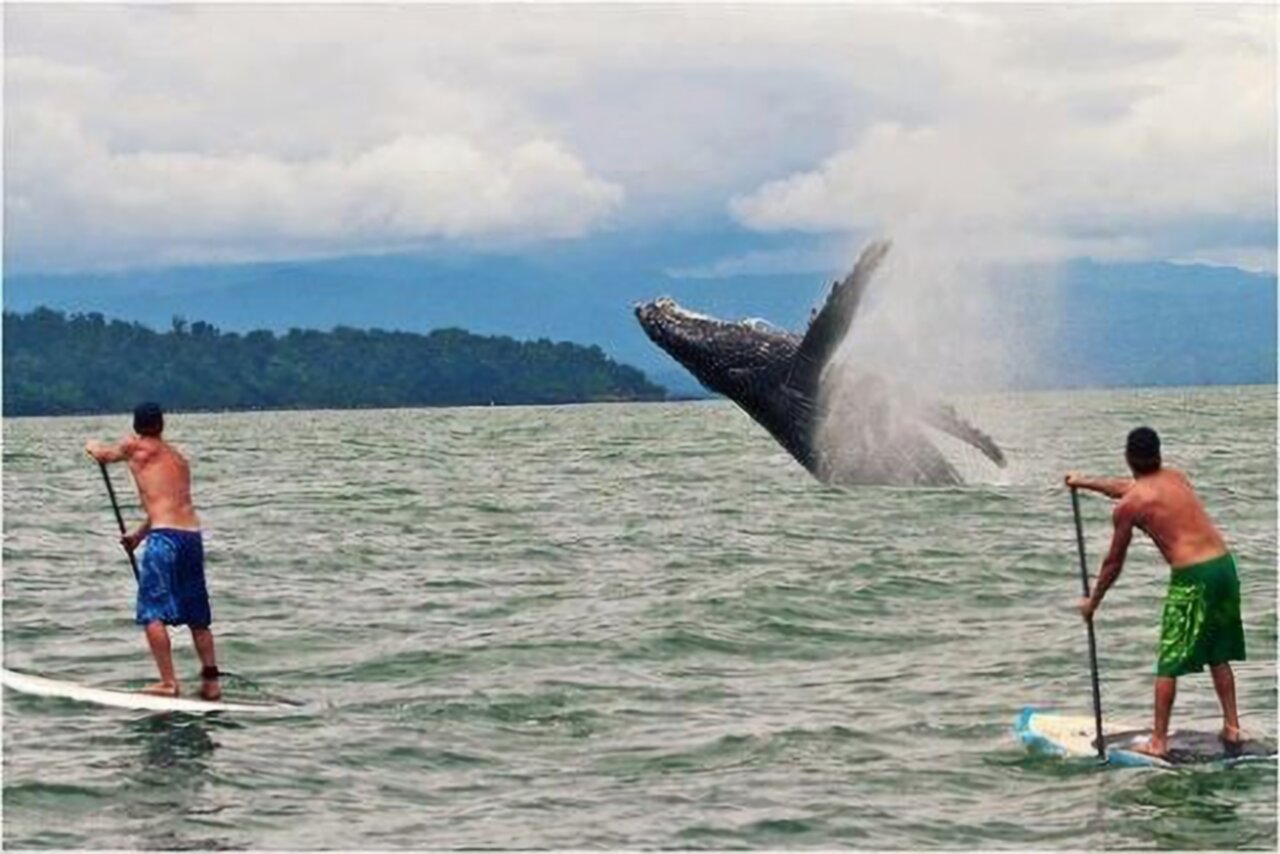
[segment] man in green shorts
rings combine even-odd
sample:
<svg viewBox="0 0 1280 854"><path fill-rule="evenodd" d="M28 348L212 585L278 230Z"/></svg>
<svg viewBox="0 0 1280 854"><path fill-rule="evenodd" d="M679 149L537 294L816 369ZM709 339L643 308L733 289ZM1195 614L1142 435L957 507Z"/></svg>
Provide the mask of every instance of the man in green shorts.
<svg viewBox="0 0 1280 854"><path fill-rule="evenodd" d="M1159 438L1153 429L1139 426L1128 434L1125 456L1134 478L1090 478L1073 473L1066 475L1066 486L1093 490L1118 500L1113 512L1114 532L1110 550L1103 562L1090 598L1080 599L1080 612L1089 620L1120 573L1135 526L1152 538L1173 571L1163 613L1155 684L1154 731L1143 752L1158 756L1166 755L1169 722L1179 675L1202 671L1208 664L1223 714L1222 738L1230 751L1241 743L1233 673L1229 661L1246 659L1240 607L1240 592L1234 559L1184 473L1162 466Z"/></svg>

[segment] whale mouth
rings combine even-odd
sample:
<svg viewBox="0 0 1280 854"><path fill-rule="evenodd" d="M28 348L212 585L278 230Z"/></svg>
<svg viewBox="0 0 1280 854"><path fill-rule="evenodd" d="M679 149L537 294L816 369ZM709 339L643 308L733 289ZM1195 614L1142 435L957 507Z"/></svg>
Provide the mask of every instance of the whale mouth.
<svg viewBox="0 0 1280 854"><path fill-rule="evenodd" d="M669 297L664 296L646 303L636 303L635 312L641 323L646 328L663 324L686 322L713 324L719 326L728 325L725 321L684 308Z"/></svg>
<svg viewBox="0 0 1280 854"><path fill-rule="evenodd" d="M685 309L669 297L661 297L650 302L637 304L635 310L637 318L649 338L669 352L673 346L687 346L704 339L716 328L724 325L723 321Z"/></svg>
<svg viewBox="0 0 1280 854"><path fill-rule="evenodd" d="M634 309L639 322L650 338L660 345L674 337L695 338L703 339L717 335L745 330L772 335L794 337L788 330L779 327L762 318L749 318L737 321L729 321L704 314L685 308L669 297L664 296L648 302L636 303Z"/></svg>

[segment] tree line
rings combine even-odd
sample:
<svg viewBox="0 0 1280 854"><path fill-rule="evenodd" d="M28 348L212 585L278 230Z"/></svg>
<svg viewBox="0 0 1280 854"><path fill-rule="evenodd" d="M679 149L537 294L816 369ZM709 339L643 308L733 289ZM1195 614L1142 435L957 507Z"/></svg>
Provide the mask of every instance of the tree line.
<svg viewBox="0 0 1280 854"><path fill-rule="evenodd" d="M42 307L25 314L3 313L3 411L6 416L85 414L129 411L139 400L154 400L171 410L317 409L508 404L555 404L595 401L664 400L666 390L650 382L638 369L611 361L599 348L545 340L519 341L503 336L479 336L455 327L424 334L338 327L330 331L294 329L279 335L263 329L246 333L223 332L209 323L174 317L170 330L160 333L139 323L105 319L100 313L67 314Z"/></svg>

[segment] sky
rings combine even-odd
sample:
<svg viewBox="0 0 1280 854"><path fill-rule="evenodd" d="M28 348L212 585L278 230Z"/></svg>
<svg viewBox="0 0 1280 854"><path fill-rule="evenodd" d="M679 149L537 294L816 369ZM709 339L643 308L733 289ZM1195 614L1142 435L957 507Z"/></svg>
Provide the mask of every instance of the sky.
<svg viewBox="0 0 1280 854"><path fill-rule="evenodd" d="M971 261L1168 260L1274 271L1276 252L1276 9L1265 5L667 5L174 5L4 5L4 266L11 273L303 258L442 248L481 252L637 230L678 232L718 224L761 235L816 236L848 260L870 237L891 236L898 245L943 246ZM709 260L690 276L824 267L830 261L776 248Z"/></svg>

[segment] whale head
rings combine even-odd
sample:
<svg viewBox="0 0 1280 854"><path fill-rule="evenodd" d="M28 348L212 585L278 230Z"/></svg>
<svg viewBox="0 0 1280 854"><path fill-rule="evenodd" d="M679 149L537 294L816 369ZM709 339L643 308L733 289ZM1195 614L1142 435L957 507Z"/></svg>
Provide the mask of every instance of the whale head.
<svg viewBox="0 0 1280 854"><path fill-rule="evenodd" d="M635 306L635 315L648 337L687 369L708 389L737 399L751 387L767 381L791 363L799 344L798 337L758 320L726 321L687 310L667 296Z"/></svg>

